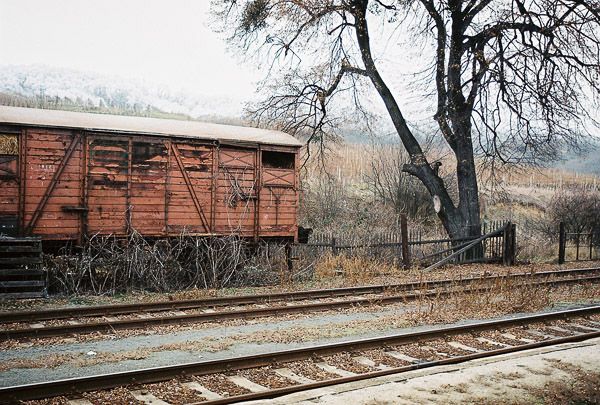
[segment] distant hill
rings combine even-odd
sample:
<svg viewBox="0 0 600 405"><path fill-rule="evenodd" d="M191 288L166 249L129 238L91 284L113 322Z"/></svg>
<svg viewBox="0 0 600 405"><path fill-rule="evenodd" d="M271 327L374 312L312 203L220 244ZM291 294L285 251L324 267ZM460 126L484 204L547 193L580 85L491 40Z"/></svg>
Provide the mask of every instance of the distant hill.
<svg viewBox="0 0 600 405"><path fill-rule="evenodd" d="M580 173L587 173L600 175L600 145L596 144L595 146L591 145L586 151L579 155L575 153L566 153L562 162L557 163L556 167Z"/></svg>
<svg viewBox="0 0 600 405"><path fill-rule="evenodd" d="M37 65L28 66L0 66L0 104L19 106L129 115L147 116L178 119L194 119L222 123L241 123L243 103L232 96L204 96L182 92L176 93L140 82L96 74Z"/></svg>

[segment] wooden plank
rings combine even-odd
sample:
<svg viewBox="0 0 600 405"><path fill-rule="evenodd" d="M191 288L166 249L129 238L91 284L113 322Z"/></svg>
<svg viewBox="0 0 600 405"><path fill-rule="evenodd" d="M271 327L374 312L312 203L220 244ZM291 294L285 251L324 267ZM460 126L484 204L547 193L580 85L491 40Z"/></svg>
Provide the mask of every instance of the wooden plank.
<svg viewBox="0 0 600 405"><path fill-rule="evenodd" d="M29 148L28 153L30 157L38 157L42 159L48 158L52 158L52 160L58 159L59 163L66 148L54 149L49 149L43 148L37 149L33 148ZM80 151L73 151L73 157L80 158ZM32 161L30 160L28 163Z"/></svg>
<svg viewBox="0 0 600 405"><path fill-rule="evenodd" d="M30 243L32 244L37 243L41 243L41 239L36 237L12 237L8 239L6 239L0 238L0 244L11 243L9 244L18 243Z"/></svg>
<svg viewBox="0 0 600 405"><path fill-rule="evenodd" d="M42 291L38 291L40 292L20 292L4 293L0 293L0 299L17 299L40 298L45 297L45 293Z"/></svg>
<svg viewBox="0 0 600 405"><path fill-rule="evenodd" d="M12 243L8 244L0 243L0 252L7 253L41 253L41 244L37 242L30 244L24 244Z"/></svg>
<svg viewBox="0 0 600 405"><path fill-rule="evenodd" d="M32 138L28 143L29 150L34 149L46 149L44 148L52 149L65 150L68 146L69 140L62 136L55 139L48 139L44 140L37 138Z"/></svg>
<svg viewBox="0 0 600 405"><path fill-rule="evenodd" d="M43 234L44 235L48 235L49 233L64 232L70 234L76 233L79 228L79 224L77 220L64 220L49 220L41 221L39 227L36 227L35 232L36 236Z"/></svg>
<svg viewBox="0 0 600 405"><path fill-rule="evenodd" d="M45 191L51 183L51 179L42 180L38 179L32 178L28 180L28 186L27 191L28 196L42 196L46 195ZM78 190L80 188L78 180L72 179L74 180L57 180L55 185L59 188Z"/></svg>
<svg viewBox="0 0 600 405"><path fill-rule="evenodd" d="M12 280L10 281L0 281L0 288L8 289L11 288L16 288L37 287L45 287L45 280L26 280L16 281Z"/></svg>
<svg viewBox="0 0 600 405"><path fill-rule="evenodd" d="M63 130L54 128L50 129L30 128L28 130L28 134L32 139L36 139L44 141L61 140L71 135L71 130Z"/></svg>
<svg viewBox="0 0 600 405"><path fill-rule="evenodd" d="M52 197L70 197L79 195L79 188L58 188L54 190ZM35 189L28 186L27 189L27 197L30 199L41 198L43 191L37 192Z"/></svg>
<svg viewBox="0 0 600 405"><path fill-rule="evenodd" d="M0 257L0 265L19 265L34 264L38 264L42 263L42 259L39 257Z"/></svg>
<svg viewBox="0 0 600 405"><path fill-rule="evenodd" d="M0 277L16 276L27 277L40 276L45 275L45 271L36 269L0 269Z"/></svg>

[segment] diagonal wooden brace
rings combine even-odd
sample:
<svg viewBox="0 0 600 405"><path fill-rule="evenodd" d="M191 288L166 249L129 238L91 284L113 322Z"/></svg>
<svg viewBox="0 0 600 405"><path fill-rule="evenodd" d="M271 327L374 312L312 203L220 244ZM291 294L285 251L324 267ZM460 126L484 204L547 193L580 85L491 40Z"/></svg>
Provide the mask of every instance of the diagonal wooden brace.
<svg viewBox="0 0 600 405"><path fill-rule="evenodd" d="M74 151L81 140L81 134L76 134L73 139L54 174L50 183L45 191L43 196L35 210L31 219L25 230L25 234L30 234L33 230L54 190L64 170Z"/></svg>
<svg viewBox="0 0 600 405"><path fill-rule="evenodd" d="M206 232L210 232L209 226L201 205L192 184L188 174L182 161L180 155L178 147L175 143L171 143L171 146L173 153L183 177L196 209L199 215Z"/></svg>

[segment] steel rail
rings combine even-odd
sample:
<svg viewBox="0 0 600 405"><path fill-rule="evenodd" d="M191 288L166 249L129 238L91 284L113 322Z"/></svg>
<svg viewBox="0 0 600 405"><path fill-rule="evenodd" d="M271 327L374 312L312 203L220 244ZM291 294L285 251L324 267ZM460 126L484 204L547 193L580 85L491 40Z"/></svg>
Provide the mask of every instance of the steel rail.
<svg viewBox="0 0 600 405"><path fill-rule="evenodd" d="M387 305L406 302L429 297L439 297L457 294L484 292L489 290L491 286L467 286L457 289L431 290L412 292L408 292L398 295L392 295L373 298L363 298L332 302L277 306L273 307L223 311L144 318L127 319L107 321L28 328L8 329L0 332L0 340L50 337L99 332L113 332L117 330L145 328L149 326L159 326L177 324L184 324L237 319L246 319L300 313L323 311L373 305ZM541 280L525 283L526 286L569 284L585 282L595 282L600 280L600 275L562 279Z"/></svg>
<svg viewBox="0 0 600 405"><path fill-rule="evenodd" d="M84 392L115 388L119 386L135 385L159 382L177 378L184 378L193 375L197 376L265 366L275 363L283 363L307 359L316 356L325 356L343 352L371 349L417 342L467 333L475 333L484 331L577 317L583 317L600 313L600 305L522 316L497 320L483 321L475 323L438 328L424 331L396 334L379 337L339 342L253 355L216 360L150 368L91 376L72 378L54 381L28 384L0 388L0 401L9 403L13 402L57 396L79 394ZM600 331L587 334L581 334L559 340L563 342L600 336ZM435 365L442 364L451 359L429 362ZM493 350L494 354L504 353L506 349ZM462 357L469 359L476 358L477 354ZM408 366L410 370L422 366ZM517 347L534 347L529 344ZM385 371L369 374L374 375Z"/></svg>
<svg viewBox="0 0 600 405"><path fill-rule="evenodd" d="M364 380L421 369L445 365L462 363L467 361L490 357L522 351L551 346L568 343L579 342L594 338L600 337L600 331L552 339L504 348L448 358L434 361L430 361L382 370L327 380L275 389L271 389L266 391L243 394L238 396L213 400L192 403L187 405L217 405L228 404L246 401L274 398L294 393L299 392L352 382Z"/></svg>
<svg viewBox="0 0 600 405"><path fill-rule="evenodd" d="M0 312L0 323L30 322L81 317L91 317L117 315L123 315L135 313L207 308L225 306L232 306L285 301L302 300L382 293L388 291L405 291L451 285L462 285L484 280L488 281L534 277L544 277L583 274L600 271L600 267L558 270L539 272L529 272L501 275L469 277L455 279L427 280L395 284L308 290L292 292L286 292L237 296L215 297L196 299L127 304L119 304L92 306L25 311Z"/></svg>

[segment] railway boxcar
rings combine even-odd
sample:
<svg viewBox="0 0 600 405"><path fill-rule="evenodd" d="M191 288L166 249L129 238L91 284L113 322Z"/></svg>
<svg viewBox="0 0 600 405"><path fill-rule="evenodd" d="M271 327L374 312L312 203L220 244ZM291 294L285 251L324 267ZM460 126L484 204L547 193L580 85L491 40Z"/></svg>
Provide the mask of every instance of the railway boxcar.
<svg viewBox="0 0 600 405"><path fill-rule="evenodd" d="M237 235L248 238L293 241L297 239L298 175L298 153L302 143L284 132L253 128L185 121L10 107L0 107L0 233L15 236L39 236L45 241L82 243L86 237L97 234L124 237L134 230L147 237L167 237L185 234L201 236Z"/></svg>

